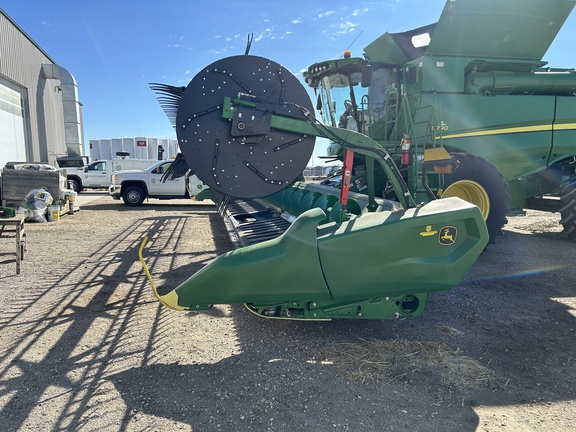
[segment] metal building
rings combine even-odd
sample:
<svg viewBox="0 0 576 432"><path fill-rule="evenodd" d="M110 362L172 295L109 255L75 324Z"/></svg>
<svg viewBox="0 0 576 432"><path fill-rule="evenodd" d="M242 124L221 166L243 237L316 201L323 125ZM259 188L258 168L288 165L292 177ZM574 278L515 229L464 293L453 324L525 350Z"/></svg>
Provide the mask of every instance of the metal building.
<svg viewBox="0 0 576 432"><path fill-rule="evenodd" d="M58 64L0 8L0 169L8 162L32 161L43 162L55 165L56 157L84 155L84 146L82 116L82 106L78 99L77 85L74 78L68 71Z"/></svg>

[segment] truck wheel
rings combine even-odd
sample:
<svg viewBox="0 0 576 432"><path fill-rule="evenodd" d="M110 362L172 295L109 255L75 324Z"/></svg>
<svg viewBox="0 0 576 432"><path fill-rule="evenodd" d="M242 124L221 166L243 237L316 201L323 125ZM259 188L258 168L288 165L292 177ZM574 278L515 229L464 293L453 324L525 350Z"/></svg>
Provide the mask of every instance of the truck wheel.
<svg viewBox="0 0 576 432"><path fill-rule="evenodd" d="M122 192L122 197L125 204L129 206L138 206L142 204L145 198L145 194L141 188L137 186L131 186L127 188Z"/></svg>
<svg viewBox="0 0 576 432"><path fill-rule="evenodd" d="M560 200L560 210L561 218L560 222L564 228L563 232L567 235L570 240L576 241L576 179L575 177L568 185L563 188L562 192L562 196Z"/></svg>
<svg viewBox="0 0 576 432"><path fill-rule="evenodd" d="M489 235L489 243L493 244L497 236L502 234L502 228L507 222L506 214L510 213L508 187L503 177L496 167L486 160L475 155L460 153L452 153L453 158L459 162L459 168L455 173L444 175L444 191L441 198L457 196L478 206L482 212L486 223Z"/></svg>
<svg viewBox="0 0 576 432"><path fill-rule="evenodd" d="M80 193L82 190L80 183L76 180L74 179L70 179L72 180L68 180L68 182L71 186L73 191Z"/></svg>

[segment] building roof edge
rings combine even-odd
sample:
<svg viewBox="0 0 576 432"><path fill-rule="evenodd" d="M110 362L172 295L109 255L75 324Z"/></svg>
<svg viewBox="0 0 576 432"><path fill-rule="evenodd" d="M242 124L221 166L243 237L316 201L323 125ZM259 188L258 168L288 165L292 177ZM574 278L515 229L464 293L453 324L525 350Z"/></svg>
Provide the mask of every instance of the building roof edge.
<svg viewBox="0 0 576 432"><path fill-rule="evenodd" d="M58 63L52 59L42 48L39 44L22 29L10 16L7 12L6 12L0 7L0 13L6 17L27 39L53 63L56 64Z"/></svg>

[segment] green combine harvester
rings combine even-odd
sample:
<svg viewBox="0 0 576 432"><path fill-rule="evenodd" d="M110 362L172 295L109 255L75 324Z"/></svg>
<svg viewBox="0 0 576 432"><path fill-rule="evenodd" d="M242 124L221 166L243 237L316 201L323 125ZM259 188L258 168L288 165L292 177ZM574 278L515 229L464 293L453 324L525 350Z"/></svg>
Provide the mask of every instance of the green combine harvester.
<svg viewBox="0 0 576 432"><path fill-rule="evenodd" d="M545 0L449 0L437 24L398 34L385 34L366 47L364 58L349 57L312 64L304 79L318 94L316 107L325 121L317 121L306 89L288 70L271 60L246 54L222 59L204 68L185 88L159 84L150 85L176 129L182 154L166 177L181 175L189 169L210 186L219 210L237 241L237 249L222 255L166 295L156 294L162 303L177 310L207 310L215 304L245 303L249 310L263 317L291 319L377 318L411 317L422 313L430 292L452 289L457 286L490 240L499 234L511 209L551 208L552 203L561 208L568 235L576 224L570 217L576 210L570 197L576 187L574 171L576 147L570 144L576 125L568 113L576 113L575 71L545 69L541 58L572 9L575 1ZM316 137L330 139L329 157L344 162L340 175L321 184L303 182L302 173L311 155ZM544 195L564 191L559 200L544 199Z"/></svg>
<svg viewBox="0 0 576 432"><path fill-rule="evenodd" d="M317 107L326 124L356 130L371 137L386 149L398 165L411 194L417 202L425 202L436 197L457 196L477 204L485 215L491 242L499 235L508 215L523 214L524 209L559 211L564 229L570 239L576 240L576 74L574 69L555 69L548 67L542 58L574 7L574 0L448 0L438 23L400 33L385 33L364 48L364 57L350 57L320 62L309 67L305 79L318 95ZM445 148L455 162L453 171L440 170L431 176L423 171L421 162L426 149ZM364 192L367 164L363 157L355 157L351 191ZM396 199L386 176L378 172L377 194ZM342 160L344 150L336 143L329 148L329 155ZM422 180L426 175L429 189Z"/></svg>

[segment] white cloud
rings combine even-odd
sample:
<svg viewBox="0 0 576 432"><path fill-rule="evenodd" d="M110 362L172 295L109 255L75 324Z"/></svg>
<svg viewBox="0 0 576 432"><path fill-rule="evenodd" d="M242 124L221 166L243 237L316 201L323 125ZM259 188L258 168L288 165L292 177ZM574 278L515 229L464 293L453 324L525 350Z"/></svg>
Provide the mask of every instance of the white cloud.
<svg viewBox="0 0 576 432"><path fill-rule="evenodd" d="M349 21L342 20L338 23L335 23L331 25L322 32L332 40L335 40L335 37L342 36L356 31L356 27L359 25Z"/></svg>
<svg viewBox="0 0 576 432"><path fill-rule="evenodd" d="M363 9L355 9L352 14L354 17L358 16L362 13L366 13L370 10L367 7Z"/></svg>
<svg viewBox="0 0 576 432"><path fill-rule="evenodd" d="M339 28L343 30L347 30L349 31L355 29L353 28L357 26L357 24L354 24L349 21L347 21L343 23L340 23Z"/></svg>
<svg viewBox="0 0 576 432"><path fill-rule="evenodd" d="M318 14L318 17L322 18L333 14L336 12L333 11L329 11L322 13Z"/></svg>
<svg viewBox="0 0 576 432"><path fill-rule="evenodd" d="M49 22L44 20L41 20L41 25L46 26L51 26L53 25Z"/></svg>
<svg viewBox="0 0 576 432"><path fill-rule="evenodd" d="M299 24L303 22L301 18L297 18L291 21L294 24Z"/></svg>

